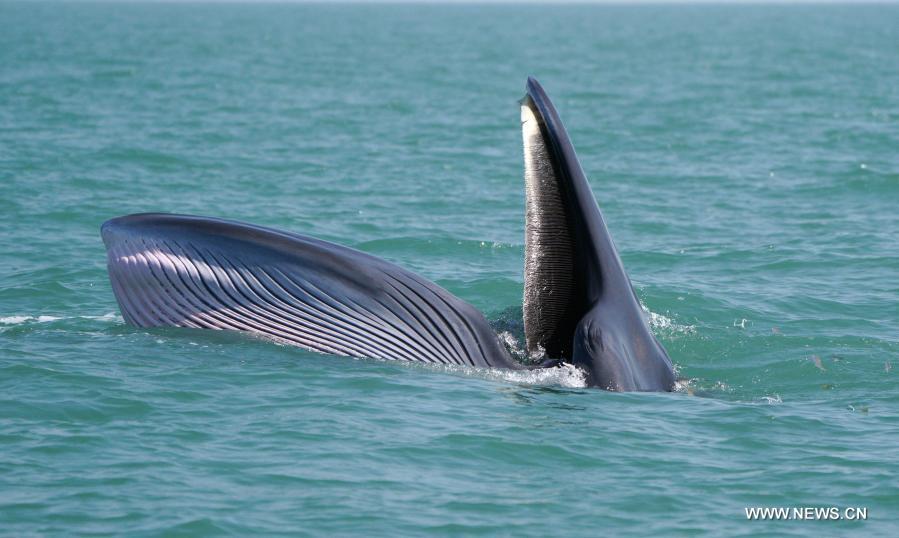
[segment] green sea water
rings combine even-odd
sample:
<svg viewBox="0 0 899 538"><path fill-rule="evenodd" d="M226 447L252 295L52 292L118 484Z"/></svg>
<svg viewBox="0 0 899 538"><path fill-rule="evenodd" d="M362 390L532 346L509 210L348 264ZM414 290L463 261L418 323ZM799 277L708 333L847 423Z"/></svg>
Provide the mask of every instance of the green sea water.
<svg viewBox="0 0 899 538"><path fill-rule="evenodd" d="M409 536L414 535L898 536L899 515L899 6L535 6L134 4L0 3L0 534ZM615 394L581 387L576 375L447 369L320 355L233 334L173 329L145 330L124 325L108 282L99 225L108 218L133 212L166 211L232 218L329 239L385 258L430 278L482 310L510 343L521 346L524 199L518 101L528 74L537 75L560 110L650 322L684 379L673 394ZM868 508L867 521L747 521L744 506Z"/></svg>

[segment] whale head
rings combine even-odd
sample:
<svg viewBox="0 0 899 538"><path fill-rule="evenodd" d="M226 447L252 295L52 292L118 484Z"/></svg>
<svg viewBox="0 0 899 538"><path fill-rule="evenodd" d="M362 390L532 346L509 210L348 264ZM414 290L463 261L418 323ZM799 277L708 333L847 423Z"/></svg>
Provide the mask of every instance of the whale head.
<svg viewBox="0 0 899 538"><path fill-rule="evenodd" d="M651 331L568 135L553 105L535 78L528 78L526 95L520 103L524 149L526 196L524 322L528 351L571 362L585 371L588 385L615 391L664 391L673 389L675 377L672 361Z"/></svg>

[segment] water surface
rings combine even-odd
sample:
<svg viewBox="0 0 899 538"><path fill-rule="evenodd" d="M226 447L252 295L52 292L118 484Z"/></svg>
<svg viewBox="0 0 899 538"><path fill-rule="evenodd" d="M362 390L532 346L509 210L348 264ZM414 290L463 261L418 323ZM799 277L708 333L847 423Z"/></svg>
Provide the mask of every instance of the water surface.
<svg viewBox="0 0 899 538"><path fill-rule="evenodd" d="M69 534L550 535L898 535L899 397L894 366L899 368L899 55L899 9L894 6L455 6L191 5L0 3L0 492L0 530L9 535ZM106 218L138 211L167 211L233 218L321 237L379 255L430 278L484 311L500 331L520 339L524 205L518 105L528 73L539 77L561 112L651 323L686 381L674 394L615 394L580 388L577 377L444 369L318 355L238 335L184 330L144 330L124 326L107 279L99 226ZM867 522L746 522L744 506L861 506L870 509Z"/></svg>

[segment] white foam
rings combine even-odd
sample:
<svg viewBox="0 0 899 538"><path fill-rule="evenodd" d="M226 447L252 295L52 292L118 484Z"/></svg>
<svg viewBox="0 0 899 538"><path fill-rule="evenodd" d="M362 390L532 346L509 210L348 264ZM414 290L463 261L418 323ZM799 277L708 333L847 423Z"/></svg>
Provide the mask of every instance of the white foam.
<svg viewBox="0 0 899 538"><path fill-rule="evenodd" d="M691 334L695 333L695 326L691 325L682 325L675 322L667 316L650 311L648 308L641 304L644 315L647 322L654 331L664 331L668 333L679 334Z"/></svg>
<svg viewBox="0 0 899 538"><path fill-rule="evenodd" d="M8 325L12 325L19 324L32 319L30 316L10 316L8 317L4 317L0 318L0 324Z"/></svg>
<svg viewBox="0 0 899 538"><path fill-rule="evenodd" d="M431 367L443 372L457 375L518 384L538 386L553 386L571 388L583 388L587 386L585 372L571 364L563 363L560 367L552 368L542 368L531 370L510 370L490 368L480 368L452 365L448 365Z"/></svg>
<svg viewBox="0 0 899 538"><path fill-rule="evenodd" d="M7 325L17 325L29 322L35 322L42 323L54 321L61 319L61 317L41 315L39 316L14 316L0 317L0 324Z"/></svg>
<svg viewBox="0 0 899 538"><path fill-rule="evenodd" d="M675 392L685 393L691 395L693 395L694 390L692 386L694 379L681 378L683 379L676 379L674 389Z"/></svg>
<svg viewBox="0 0 899 538"><path fill-rule="evenodd" d="M506 347L515 357L522 358L526 356L525 352L522 348L518 339L509 331L502 331L498 333L499 338Z"/></svg>
<svg viewBox="0 0 899 538"><path fill-rule="evenodd" d="M587 386L585 372L574 365L564 363L560 366L553 368L541 368L533 370L508 370L492 369L486 370L488 379L495 379L520 384L543 386L559 386L569 388L583 388Z"/></svg>
<svg viewBox="0 0 899 538"><path fill-rule="evenodd" d="M101 315L95 315L73 316L66 317L47 315L39 315L35 316L27 315L17 315L0 317L0 325L14 326L29 323L45 323L67 319L86 319L102 321L124 322L123 318L114 312Z"/></svg>

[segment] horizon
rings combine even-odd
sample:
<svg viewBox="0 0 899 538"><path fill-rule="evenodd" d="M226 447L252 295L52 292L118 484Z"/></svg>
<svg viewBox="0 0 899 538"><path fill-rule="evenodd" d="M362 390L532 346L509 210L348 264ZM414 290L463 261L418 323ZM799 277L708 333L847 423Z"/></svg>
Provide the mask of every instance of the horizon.
<svg viewBox="0 0 899 538"><path fill-rule="evenodd" d="M806 6L825 5L857 6L878 5L892 5L899 4L899 0L0 0L0 4L33 3L84 4L96 3L135 4L153 3L164 4L298 4L320 5L327 4L354 5L394 5L399 4L418 5L587 5L626 7L634 6L721 5L745 6L760 5L802 5Z"/></svg>

